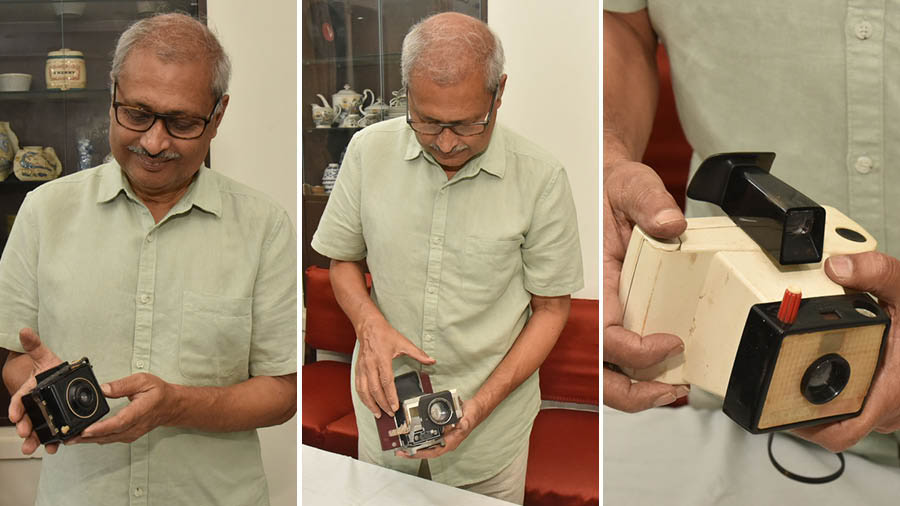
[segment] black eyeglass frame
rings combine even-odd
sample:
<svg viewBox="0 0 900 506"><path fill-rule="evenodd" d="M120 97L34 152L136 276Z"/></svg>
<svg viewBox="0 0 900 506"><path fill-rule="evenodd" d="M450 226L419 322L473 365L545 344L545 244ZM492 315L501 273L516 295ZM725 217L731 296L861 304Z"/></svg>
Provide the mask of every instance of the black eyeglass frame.
<svg viewBox="0 0 900 506"><path fill-rule="evenodd" d="M409 109L409 98L407 101L407 116L406 121L410 128L416 132L426 135L431 135L436 136L442 134L444 130L448 128L456 135L462 137L470 137L480 135L484 133L490 123L493 110L494 110L500 87L496 87L494 92L490 108L484 120L470 123L436 123L420 121L413 121ZM476 133L469 133L465 134L457 132L456 128L461 126L465 127L474 126L483 126L482 130ZM425 132L416 129L416 124L422 125L422 124L438 126L442 128L435 133ZM407 90L407 97L409 97L409 90Z"/></svg>
<svg viewBox="0 0 900 506"><path fill-rule="evenodd" d="M183 140L193 140L202 137L208 125L212 120L222 100L221 96L217 99L211 112L207 117L201 117L178 114L166 114L158 113L135 106L121 103L116 100L118 83L115 80L114 85L112 105L114 109L114 117L119 125L131 131L140 132L147 132L153 127L158 119L162 119L165 128L168 134L175 138ZM138 129L127 126L122 123L118 116L119 107L123 107L136 110L154 116L153 120L145 129ZM173 133L169 127L168 120L173 119L181 119L186 118L201 120L204 122L203 128L198 135L191 137L186 137Z"/></svg>

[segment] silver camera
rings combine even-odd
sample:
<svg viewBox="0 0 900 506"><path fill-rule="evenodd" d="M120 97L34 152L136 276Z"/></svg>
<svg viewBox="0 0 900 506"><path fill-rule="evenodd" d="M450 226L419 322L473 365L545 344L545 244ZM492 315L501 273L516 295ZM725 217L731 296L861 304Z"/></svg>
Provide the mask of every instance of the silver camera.
<svg viewBox="0 0 900 506"><path fill-rule="evenodd" d="M446 427L455 425L463 415L460 400L455 388L434 393L427 375L423 373L411 372L395 377L395 384L401 405L392 417L383 417L376 419L383 450L394 450L401 449L413 456L417 451L436 445L444 445L443 433Z"/></svg>

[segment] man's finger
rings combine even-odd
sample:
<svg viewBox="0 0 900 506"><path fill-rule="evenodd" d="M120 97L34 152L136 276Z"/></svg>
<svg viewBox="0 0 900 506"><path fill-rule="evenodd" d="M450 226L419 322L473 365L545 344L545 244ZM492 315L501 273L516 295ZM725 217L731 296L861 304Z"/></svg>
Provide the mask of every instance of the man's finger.
<svg viewBox="0 0 900 506"><path fill-rule="evenodd" d="M671 334L659 333L641 336L620 326L610 326L604 330L603 349L603 360L624 367L639 369L646 368L657 364L669 357L674 356L684 351L684 345L681 339Z"/></svg>
<svg viewBox="0 0 900 506"><path fill-rule="evenodd" d="M361 360L358 364L355 379L356 389L361 401L373 414L376 418L380 418L382 411L374 400L369 391L365 370L362 366Z"/></svg>
<svg viewBox="0 0 900 506"><path fill-rule="evenodd" d="M407 340L401 346L399 350L399 354L406 355L426 365L433 365L436 361L422 350Z"/></svg>
<svg viewBox="0 0 900 506"><path fill-rule="evenodd" d="M689 388L684 385L670 385L665 383L644 381L634 383L626 376L608 369L603 368L603 386L604 404L615 409L632 413L672 403L677 399L688 394Z"/></svg>
<svg viewBox="0 0 900 506"><path fill-rule="evenodd" d="M845 287L857 290L870 292L884 302L895 305L900 304L900 261L878 252L867 252L851 255L829 257L825 263L825 272L834 281Z"/></svg>
<svg viewBox="0 0 900 506"><path fill-rule="evenodd" d="M683 233L687 225L686 219L675 201L656 172L644 164L629 162L627 166L613 172L604 182L604 191L607 195L612 209L622 212L648 233L656 237L673 238Z"/></svg>

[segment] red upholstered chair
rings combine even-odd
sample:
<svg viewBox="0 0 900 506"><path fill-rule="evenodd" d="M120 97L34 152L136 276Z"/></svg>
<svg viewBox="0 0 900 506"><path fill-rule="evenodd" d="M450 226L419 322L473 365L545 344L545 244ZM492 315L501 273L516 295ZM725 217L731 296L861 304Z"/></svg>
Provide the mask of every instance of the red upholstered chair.
<svg viewBox="0 0 900 506"><path fill-rule="evenodd" d="M542 409L535 420L531 433L526 481L525 506L599 505L599 300L573 299L568 321L552 351L540 368L541 397L545 400L586 405L595 411L554 408Z"/></svg>
<svg viewBox="0 0 900 506"><path fill-rule="evenodd" d="M350 364L332 360L323 360L305 364L302 368L302 443L312 446L353 457L357 456L356 440L357 436L350 391ZM356 340L355 332L351 323L338 305L331 287L328 269L312 266L305 270L305 287L306 321L305 341L308 348L351 354Z"/></svg>

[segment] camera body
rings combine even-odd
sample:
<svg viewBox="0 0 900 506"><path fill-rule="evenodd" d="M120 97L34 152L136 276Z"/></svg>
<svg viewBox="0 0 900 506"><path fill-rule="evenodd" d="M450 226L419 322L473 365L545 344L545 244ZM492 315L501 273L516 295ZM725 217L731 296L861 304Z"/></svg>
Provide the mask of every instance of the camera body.
<svg viewBox="0 0 900 506"><path fill-rule="evenodd" d="M635 227L625 256L618 294L624 307L623 326L639 334L672 333L684 339L685 352L648 369L624 371L635 379L695 385L724 399L723 411L749 432L758 433L834 421L860 414L882 352L891 318L867 293L848 292L828 278L823 269L823 258L875 250L877 241L860 226L835 208L820 206L768 173L773 153L736 153L712 156L703 163L689 186L688 197L718 203L730 216L689 219L687 230L676 240L657 240ZM779 316L787 288L801 292L793 321Z"/></svg>
<svg viewBox="0 0 900 506"><path fill-rule="evenodd" d="M88 359L85 357L73 363L65 362L36 376L37 386L30 392L22 397L23 404L41 443L45 444L65 441L78 435L88 426L103 417L110 411Z"/></svg>
<svg viewBox="0 0 900 506"><path fill-rule="evenodd" d="M395 385L400 403L400 407L392 417L383 416L376 420L383 451L402 449L412 456L418 451L432 446L444 444L443 435L445 427L455 425L463 415L459 396L454 388L434 393L427 373L409 372L395 378Z"/></svg>

